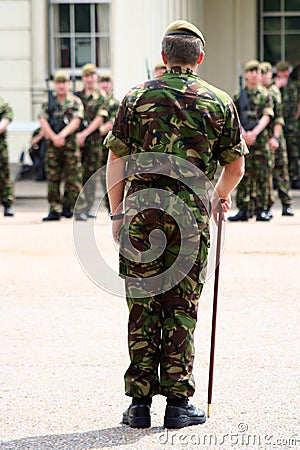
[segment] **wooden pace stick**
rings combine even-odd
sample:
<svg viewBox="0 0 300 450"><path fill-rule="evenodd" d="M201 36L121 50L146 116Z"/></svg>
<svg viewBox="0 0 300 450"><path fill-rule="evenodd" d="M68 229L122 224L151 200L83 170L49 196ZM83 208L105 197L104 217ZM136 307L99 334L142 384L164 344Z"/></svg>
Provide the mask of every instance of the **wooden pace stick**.
<svg viewBox="0 0 300 450"><path fill-rule="evenodd" d="M220 262L221 247L222 233L223 211L221 204L222 199L219 204L219 208L217 230L216 260L215 274L214 285L213 310L212 316L211 339L210 357L209 372L208 393L207 416L209 419L212 400L213 379L214 369L215 340L216 330L217 307L218 299L219 272Z"/></svg>

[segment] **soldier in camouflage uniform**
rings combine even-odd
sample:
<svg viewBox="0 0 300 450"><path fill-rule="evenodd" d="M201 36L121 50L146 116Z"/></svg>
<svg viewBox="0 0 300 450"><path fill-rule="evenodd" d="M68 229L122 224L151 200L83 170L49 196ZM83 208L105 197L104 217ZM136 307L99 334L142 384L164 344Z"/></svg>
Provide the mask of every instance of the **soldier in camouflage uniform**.
<svg viewBox="0 0 300 450"><path fill-rule="evenodd" d="M0 198L2 203L4 207L4 216L13 216L14 212L12 208L12 205L14 201L14 197L12 193L12 188L9 173L9 163L7 141L7 130L6 132L7 127L13 118L13 110L6 99L0 98Z"/></svg>
<svg viewBox="0 0 300 450"><path fill-rule="evenodd" d="M276 65L276 76L275 80L276 84L280 89L282 97L283 109L283 116L285 121L284 132L286 140L288 157L289 175L292 189L300 189L299 149L299 102L300 98L299 91L299 85L296 80L289 76L289 64L285 61L279 61Z"/></svg>
<svg viewBox="0 0 300 450"><path fill-rule="evenodd" d="M196 186L205 192L205 184L200 180L213 179L219 161L224 168L216 187L216 192L223 201L223 210L227 211L231 205L230 194L243 174L243 156L248 150L240 134L240 124L233 102L227 94L202 80L196 74L197 66L203 61L205 40L199 29L189 22L180 20L170 24L164 34L162 45L162 57L168 68L162 76L146 82L134 88L127 94L122 102L113 127L104 144L110 150L107 171L108 192L110 201L113 237L117 242L120 237L120 275L125 277L126 296L129 310L128 337L130 365L125 374L125 389L128 396L133 397L131 405L123 414L123 423L133 427L149 427L151 423L150 410L152 397L158 393L167 397L164 426L170 428L177 428L205 422L206 418L203 410L190 404L187 399L194 394L195 386L192 372L194 356L193 336L196 323L199 297L201 293L209 243L209 211L203 200L180 180L194 180ZM180 267L183 272L179 281L164 290L169 281L166 271L175 264L179 251L183 251L188 261L190 244L198 235L200 239L190 271ZM166 238L166 247L159 257L148 262L143 262L143 256L151 247L160 248L161 240L148 239L153 230L162 230ZM170 155L178 157L181 161L175 166L158 163L160 155L166 157ZM181 242L181 233L194 220L195 229ZM163 289L157 294L150 286L157 275ZM129 185L125 200L125 215L121 213L125 186L124 177ZM175 218L179 210L182 227L181 231ZM180 203L187 208L186 213L180 213ZM215 212L218 204L215 196L212 207ZM187 163L194 169L189 172L184 169ZM129 161L125 163L121 156L130 155ZM158 155L153 161L153 152ZM122 180L116 184L117 176Z"/></svg>
<svg viewBox="0 0 300 450"><path fill-rule="evenodd" d="M107 72L103 72L98 78L98 84L99 90L105 93L105 105L108 115L104 118L104 122L100 129L101 141L103 143L109 131L112 129L114 120L116 116L119 106L119 101L114 97L113 92L113 79L111 74ZM101 167L106 166L107 162L108 155L108 151L106 147L102 147ZM105 172L101 171L101 185L105 193L106 191L106 179ZM105 196L105 205L109 211L109 203L107 193Z"/></svg>
<svg viewBox="0 0 300 450"><path fill-rule="evenodd" d="M288 171L288 160L285 140L283 132L284 121L282 113L282 104L280 91L272 80L272 65L268 62L264 62L260 64L261 72L261 81L263 86L265 86L272 97L274 108L274 117L269 126L269 143L270 147L273 152L273 176L270 180L271 187L270 192L272 194L273 178L277 186L278 194L282 204L282 216L293 216L294 214L291 207L292 201L289 191L290 183ZM270 195L270 208L274 201Z"/></svg>
<svg viewBox="0 0 300 450"><path fill-rule="evenodd" d="M243 129L243 135L249 148L249 153L245 159L245 174L237 189L236 202L239 209L237 214L228 218L229 221L246 221L255 213L257 221L270 221L269 211L270 203L270 181L272 174L272 153L269 144L269 139L268 126L270 119L274 116L272 99L266 88L260 85L261 74L258 60L251 60L246 63L245 68L246 85L244 93L246 93L248 103L246 112L242 103L243 93L239 90L234 96L234 101L240 116Z"/></svg>
<svg viewBox="0 0 300 450"><path fill-rule="evenodd" d="M96 85L98 77L97 72L97 67L93 64L85 64L82 69L82 78L84 86L82 90L75 93L82 101L84 108L84 114L83 127L77 134L77 140L81 150L83 171L83 186L87 182L92 175L101 167L101 154L102 144L99 129L107 115L105 105L105 101L103 93L99 92ZM94 178L85 188L85 199L86 201L85 212L88 217L95 218L95 214L92 208L95 200L95 192L96 186Z"/></svg>
<svg viewBox="0 0 300 450"><path fill-rule="evenodd" d="M43 133L47 138L46 171L48 182L48 201L50 205L49 215L42 220L47 221L60 220L61 215L67 218L72 217L76 200L82 186L82 171L80 150L76 140L76 132L83 117L83 106L80 99L69 93L70 83L70 76L64 71L58 71L54 78L56 94L55 99L57 107L53 114L53 117L49 117L49 102L44 103L40 115L40 122ZM60 195L60 186L62 181L64 181L64 194L62 199ZM87 220L86 216L80 213L76 217L77 220Z"/></svg>

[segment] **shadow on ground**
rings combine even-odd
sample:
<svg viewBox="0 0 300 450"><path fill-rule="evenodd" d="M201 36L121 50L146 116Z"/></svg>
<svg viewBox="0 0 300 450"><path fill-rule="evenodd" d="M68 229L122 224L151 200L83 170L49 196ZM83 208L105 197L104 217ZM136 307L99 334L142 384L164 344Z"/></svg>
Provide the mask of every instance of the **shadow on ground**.
<svg viewBox="0 0 300 450"><path fill-rule="evenodd" d="M51 435L28 437L6 442L0 442L0 450L22 450L26 449L35 450L50 450L54 449L65 450L86 450L106 448L112 448L121 446L134 444L146 436L150 436L159 433L163 433L163 428L159 427L154 427L146 430L136 429L132 429L126 426L119 426L100 430L81 433L56 435Z"/></svg>

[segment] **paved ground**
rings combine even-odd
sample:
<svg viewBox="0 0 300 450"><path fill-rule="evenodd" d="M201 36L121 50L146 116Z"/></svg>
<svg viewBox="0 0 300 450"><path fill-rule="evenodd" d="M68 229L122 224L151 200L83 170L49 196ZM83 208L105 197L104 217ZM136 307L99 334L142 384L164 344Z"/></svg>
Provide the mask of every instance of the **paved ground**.
<svg viewBox="0 0 300 450"><path fill-rule="evenodd" d="M156 396L152 410L152 428L146 431L134 430L120 424L121 414L129 402L123 394L123 373L127 366L126 332L127 312L124 300L109 294L93 284L80 267L73 246L72 220L63 220L59 223L40 223L48 208L43 195L44 184L39 186L34 200L29 186L19 184L15 218L0 218L1 285L0 328L0 449L64 449L85 450L114 448L125 449L226 449L300 449L299 418L299 358L300 226L300 198L295 199L295 218L282 218L278 202L274 209L274 218L271 223L230 223L226 225L226 243L221 265L214 391L211 417L204 425L167 433L162 427L165 400ZM201 301L196 339L195 375L197 387L194 403L206 407L213 278L206 285ZM110 224L103 210L95 223L95 232L105 255L114 263L118 255L110 237Z"/></svg>

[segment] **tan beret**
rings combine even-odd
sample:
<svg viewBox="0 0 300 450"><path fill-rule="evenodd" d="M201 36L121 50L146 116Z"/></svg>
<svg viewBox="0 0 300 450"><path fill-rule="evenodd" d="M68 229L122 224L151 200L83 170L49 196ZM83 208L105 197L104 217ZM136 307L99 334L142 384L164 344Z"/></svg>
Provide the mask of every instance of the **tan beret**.
<svg viewBox="0 0 300 450"><path fill-rule="evenodd" d="M184 20L178 20L169 24L167 28L164 33L164 36L179 35L190 35L195 36L201 40L203 46L205 46L205 41L204 37L202 33L196 26L189 22Z"/></svg>
<svg viewBox="0 0 300 450"><path fill-rule="evenodd" d="M258 60L248 60L250 61L246 62L244 70L245 70L245 72L260 68L260 64Z"/></svg>
<svg viewBox="0 0 300 450"><path fill-rule="evenodd" d="M66 82L70 80L70 76L69 73L63 70L60 70L56 72L54 78L54 82Z"/></svg>
<svg viewBox="0 0 300 450"><path fill-rule="evenodd" d="M106 82L113 81L113 77L112 77L111 73L107 72L103 72L99 75L98 80L98 82L103 82L108 81Z"/></svg>
<svg viewBox="0 0 300 450"><path fill-rule="evenodd" d="M86 76L95 74L96 72L97 74L97 68L94 64L90 63L86 64L82 67L82 76Z"/></svg>
<svg viewBox="0 0 300 450"><path fill-rule="evenodd" d="M276 67L276 71L285 71L290 69L290 66L288 62L286 61L279 61L278 63L277 61Z"/></svg>
<svg viewBox="0 0 300 450"><path fill-rule="evenodd" d="M259 63L261 64L259 65L262 72L267 73L267 72L271 72L273 71L272 69L272 65L268 62L264 61L266 62Z"/></svg>

